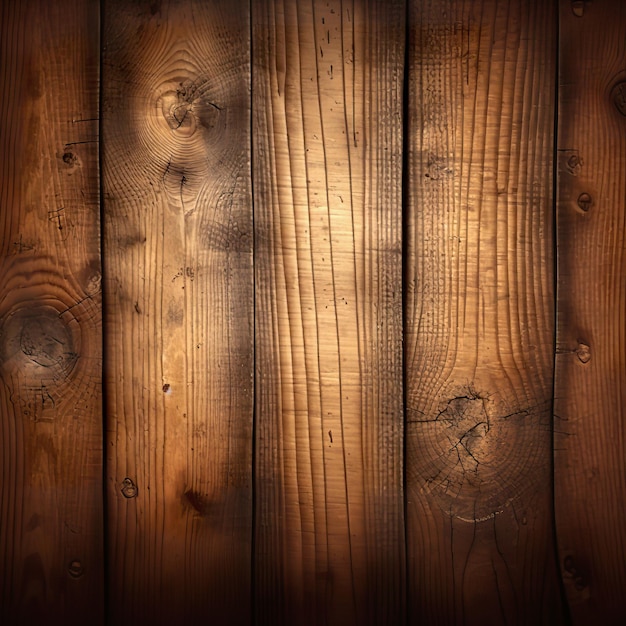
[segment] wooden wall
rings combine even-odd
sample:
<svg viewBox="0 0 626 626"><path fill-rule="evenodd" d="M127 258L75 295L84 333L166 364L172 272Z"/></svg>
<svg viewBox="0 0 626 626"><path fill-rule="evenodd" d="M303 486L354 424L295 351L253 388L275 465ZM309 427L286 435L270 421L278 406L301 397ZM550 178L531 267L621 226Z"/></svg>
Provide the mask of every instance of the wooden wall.
<svg viewBox="0 0 626 626"><path fill-rule="evenodd" d="M409 8L407 164L405 321L407 525L409 615L413 624L559 624L562 606L554 547L551 445L554 321L552 194L556 59L554 6L546 2L413 2Z"/></svg>
<svg viewBox="0 0 626 626"><path fill-rule="evenodd" d="M1 0L0 5L0 552L0 624L462 625L620 625L626 610L626 62L626 4L609 0L57 0Z"/></svg>
<svg viewBox="0 0 626 626"><path fill-rule="evenodd" d="M69 624L102 623L104 596L103 528L105 524L102 488L103 413L102 408L102 275L100 250L98 141L99 137L99 23L97 3L72 0L53 2L2 2L0 26L0 204L0 621L4 624Z"/></svg>

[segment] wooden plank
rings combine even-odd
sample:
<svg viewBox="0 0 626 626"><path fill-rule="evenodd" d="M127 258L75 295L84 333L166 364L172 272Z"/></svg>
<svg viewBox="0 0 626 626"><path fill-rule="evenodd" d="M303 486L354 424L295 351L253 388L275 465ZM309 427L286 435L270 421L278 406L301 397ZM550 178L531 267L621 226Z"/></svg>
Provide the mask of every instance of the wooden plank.
<svg viewBox="0 0 626 626"><path fill-rule="evenodd" d="M110 612L114 624L166 624L185 623L248 624L250 620L252 513L253 326L252 208L250 182L250 87L248 2L175 0L158 2L111 0L104 4L103 131L103 180L105 220L107 457Z"/></svg>
<svg viewBox="0 0 626 626"><path fill-rule="evenodd" d="M557 350L555 397L555 471L557 530L562 572L574 624L620 624L626 612L626 425L626 94L626 4L604 0L596 2L560 2L560 30L561 34L559 87L557 248L558 252Z"/></svg>
<svg viewBox="0 0 626 626"><path fill-rule="evenodd" d="M0 154L0 479L0 624L101 624L103 619L102 522L101 296L100 287L98 144L99 15L98 2L72 0L46 1L31 0L0 3Z"/></svg>
<svg viewBox="0 0 626 626"><path fill-rule="evenodd" d="M407 511L409 616L411 623L444 624L559 624L560 598L552 534L551 450L551 407L553 364L552 179L556 17L550 3L523 0L468 2L457 0L412 0L410 5L406 294L405 352L407 411Z"/></svg>
<svg viewBox="0 0 626 626"><path fill-rule="evenodd" d="M256 254L256 350L257 358L255 579L257 624L400 624L404 621L404 580L401 255L402 90L405 9L402 2L317 0L299 3L268 0L253 3L253 133Z"/></svg>

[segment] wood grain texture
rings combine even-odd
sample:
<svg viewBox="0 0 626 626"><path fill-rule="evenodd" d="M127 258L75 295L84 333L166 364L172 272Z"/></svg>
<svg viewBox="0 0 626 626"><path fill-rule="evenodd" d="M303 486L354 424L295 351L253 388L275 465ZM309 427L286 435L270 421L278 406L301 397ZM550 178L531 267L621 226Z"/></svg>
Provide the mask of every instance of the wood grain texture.
<svg viewBox="0 0 626 626"><path fill-rule="evenodd" d="M559 624L560 599L552 534L551 449L551 407L553 367L552 176L556 21L551 3L522 0L470 2L459 0L414 0L410 3L409 36L407 219L405 350L407 413L407 512L409 617L412 624Z"/></svg>
<svg viewBox="0 0 626 626"><path fill-rule="evenodd" d="M574 625L623 623L626 607L626 361L626 4L604 0L592 3L560 2L560 69L559 84L557 245L558 249L557 348L555 398L555 474L557 526L562 572Z"/></svg>
<svg viewBox="0 0 626 626"><path fill-rule="evenodd" d="M187 0L132 2L112 0L104 3L103 118L103 183L105 216L107 460L110 607L112 624L248 624L250 619L252 514L253 326L252 208L250 184L250 80L248 3L230 0L206 2Z"/></svg>
<svg viewBox="0 0 626 626"><path fill-rule="evenodd" d="M257 356L255 582L257 624L399 624L404 621L404 581L401 258L402 89L405 8L403 2L349 1L285 2L268 0L253 3L253 133L256 254L256 352Z"/></svg>
<svg viewBox="0 0 626 626"><path fill-rule="evenodd" d="M99 234L98 131L99 23L97 2L64 0L54 3L33 0L0 3L0 293L0 624L101 624L103 619L101 318Z"/></svg>

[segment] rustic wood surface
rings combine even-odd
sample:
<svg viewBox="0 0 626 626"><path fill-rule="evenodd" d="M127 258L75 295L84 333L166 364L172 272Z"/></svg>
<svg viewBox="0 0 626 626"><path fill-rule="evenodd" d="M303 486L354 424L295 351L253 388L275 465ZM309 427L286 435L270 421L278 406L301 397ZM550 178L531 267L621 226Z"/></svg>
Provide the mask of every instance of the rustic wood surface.
<svg viewBox="0 0 626 626"><path fill-rule="evenodd" d="M404 54L403 1L319 1L295 3L268 0L253 3L253 134L256 253L256 352L257 356L255 582L257 624L400 624L404 618L404 580L401 260L402 80Z"/></svg>
<svg viewBox="0 0 626 626"><path fill-rule="evenodd" d="M250 84L248 3L230 0L209 2L186 0L135 2L111 0L104 5L103 100L103 173L106 328L107 469L110 615L113 624L246 624L250 623L252 510L253 328L252 206L250 180Z"/></svg>
<svg viewBox="0 0 626 626"><path fill-rule="evenodd" d="M551 419L554 316L553 312L552 181L556 17L550 3L522 0L471 2L452 0L414 0L410 3L408 68L406 281L405 320L408 593L410 623L442 624L559 624L561 606L552 530Z"/></svg>
<svg viewBox="0 0 626 626"><path fill-rule="evenodd" d="M103 599L103 532L101 370L102 364L99 236L98 131L99 11L97 2L32 0L27 2L2 2L0 10L0 240L0 624L101 624Z"/></svg>
<svg viewBox="0 0 626 626"><path fill-rule="evenodd" d="M0 625L331 625L620 625L626 610L626 415L626 4L610 0L56 0L0 0L0 537Z"/></svg>
<svg viewBox="0 0 626 626"><path fill-rule="evenodd" d="M589 624L622 624L625 615L626 563L626 150L626 4L604 0L592 3L560 2L560 46L557 226L558 271L557 340L555 402L555 462L557 531L561 565L573 623L581 626Z"/></svg>

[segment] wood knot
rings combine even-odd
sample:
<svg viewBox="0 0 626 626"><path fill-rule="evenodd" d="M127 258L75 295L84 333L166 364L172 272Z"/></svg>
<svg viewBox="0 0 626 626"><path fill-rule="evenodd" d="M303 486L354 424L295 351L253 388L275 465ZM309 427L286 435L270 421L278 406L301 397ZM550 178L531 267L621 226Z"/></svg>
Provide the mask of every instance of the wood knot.
<svg viewBox="0 0 626 626"><path fill-rule="evenodd" d="M589 211L593 202L592 198L589 193L584 192L578 196L577 203L580 209L585 212Z"/></svg>
<svg viewBox="0 0 626 626"><path fill-rule="evenodd" d="M626 80L615 85L612 91L612 99L615 106L621 115L626 116Z"/></svg>
<svg viewBox="0 0 626 626"><path fill-rule="evenodd" d="M62 157L63 162L69 167L73 167L77 164L78 159L77 155L70 151L65 151Z"/></svg>
<svg viewBox="0 0 626 626"><path fill-rule="evenodd" d="M469 471L476 472L485 451L486 438L490 430L490 419L486 409L486 403L488 399L473 391L469 391L466 395L455 397L448 401L443 410L437 415L437 419L446 425L446 435L451 447L450 452L457 457L460 464Z"/></svg>
<svg viewBox="0 0 626 626"><path fill-rule="evenodd" d="M176 89L171 89L162 94L159 99L159 107L164 118L171 130L176 131L179 136L190 137L196 132L198 125L205 128L212 128L216 125L218 115L222 111L222 107L212 101L208 95L209 87L207 81L186 81L180 83Z"/></svg>
<svg viewBox="0 0 626 626"><path fill-rule="evenodd" d="M573 0L571 5L573 14L577 17L583 17L585 8L585 0Z"/></svg>
<svg viewBox="0 0 626 626"><path fill-rule="evenodd" d="M577 151L574 151L569 154L566 162L566 166L567 170L571 175L575 176L579 176L581 172L583 164L583 161L580 157Z"/></svg>
<svg viewBox="0 0 626 626"><path fill-rule="evenodd" d="M3 368L40 368L59 370L54 373L66 376L71 372L78 356L76 352L75 339L67 321L56 309L48 305L25 305L10 313L0 321L0 354Z"/></svg>
<svg viewBox="0 0 626 626"><path fill-rule="evenodd" d="M32 361L44 367L49 367L63 360L67 352L67 345L72 342L68 340L69 336L65 327L58 317L50 318L33 318L27 319L22 327L20 337L20 344L22 352Z"/></svg>
<svg viewBox="0 0 626 626"><path fill-rule="evenodd" d="M576 354L578 358L581 362L585 364L589 362L591 358L591 351L589 346L583 342L579 342L579 344L576 350Z"/></svg>
<svg viewBox="0 0 626 626"><path fill-rule="evenodd" d="M428 414L415 411L420 417L408 420L409 427L415 428L420 452L414 456L414 465L425 492L430 494L448 514L464 521L479 522L491 519L502 512L511 499L511 494L519 495L534 488L535 472L531 460L539 457L536 448L538 442L535 433L550 421L549 404L542 408L529 406L525 408L511 407L505 400L481 390L471 385L451 388L452 393L442 399L438 409Z"/></svg>
<svg viewBox="0 0 626 626"><path fill-rule="evenodd" d="M199 516L204 517L208 516L212 508L212 503L207 494L200 493L199 491L193 489L189 489L183 493L183 501L193 509Z"/></svg>
<svg viewBox="0 0 626 626"><path fill-rule="evenodd" d="M129 499L134 498L138 496L138 487L131 478L125 477L121 484L121 492L124 497Z"/></svg>
<svg viewBox="0 0 626 626"><path fill-rule="evenodd" d="M577 563L572 555L569 555L564 558L563 569L565 573L565 578L572 580L574 586L577 591L583 591L588 585L587 577L581 569L580 564Z"/></svg>
<svg viewBox="0 0 626 626"><path fill-rule="evenodd" d="M72 560L68 567L68 571L69 575L73 578L79 578L83 575L84 571L83 567L81 562L77 560Z"/></svg>

